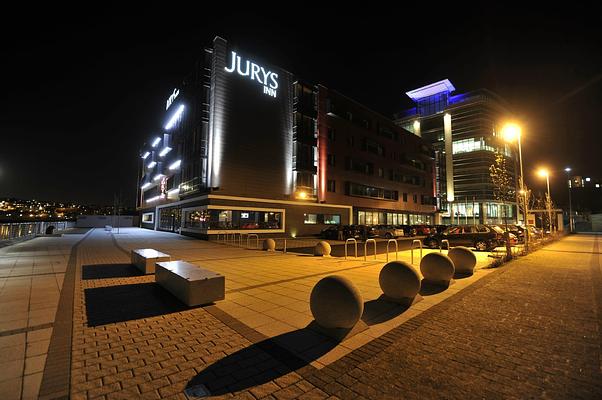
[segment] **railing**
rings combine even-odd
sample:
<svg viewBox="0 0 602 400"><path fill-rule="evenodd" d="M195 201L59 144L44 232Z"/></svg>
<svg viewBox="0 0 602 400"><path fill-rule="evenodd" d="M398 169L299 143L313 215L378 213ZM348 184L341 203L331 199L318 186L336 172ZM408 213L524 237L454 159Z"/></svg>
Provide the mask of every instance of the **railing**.
<svg viewBox="0 0 602 400"><path fill-rule="evenodd" d="M422 242L419 240L416 239L412 241L411 250L411 263L414 264L414 252L415 246L414 248L415 243L418 243L420 250L420 259L422 259L423 252L422 247Z"/></svg>
<svg viewBox="0 0 602 400"><path fill-rule="evenodd" d="M259 248L259 238L257 234L248 234L247 237L247 248L250 248L250 240L253 236L256 240L255 249Z"/></svg>
<svg viewBox="0 0 602 400"><path fill-rule="evenodd" d="M387 241L386 254L386 262L389 262L389 247L390 243L394 243L395 245L395 254L396 262L398 259L398 243L396 239L390 239Z"/></svg>
<svg viewBox="0 0 602 400"><path fill-rule="evenodd" d="M366 239L365 243L364 244L364 261L368 260L367 259L367 247L368 243L373 243L374 253L374 257L375 261L377 257L376 245L377 247L376 240L374 239Z"/></svg>
<svg viewBox="0 0 602 400"><path fill-rule="evenodd" d="M40 221L38 222L14 223L0 223L0 240L9 240L24 237L34 236L36 235L45 234L47 227L54 226L54 231L60 231L72 228L75 226L75 222L71 221L58 221L54 222L48 221Z"/></svg>
<svg viewBox="0 0 602 400"><path fill-rule="evenodd" d="M450 249L450 245L449 240L445 239L443 239L440 244L439 249L441 253L444 246L444 243L447 243L447 247L448 253Z"/></svg>
<svg viewBox="0 0 602 400"><path fill-rule="evenodd" d="M345 242L345 259L347 259L348 255L347 247L348 243L354 243L355 249L355 258L357 258L357 240L353 238L347 238Z"/></svg>

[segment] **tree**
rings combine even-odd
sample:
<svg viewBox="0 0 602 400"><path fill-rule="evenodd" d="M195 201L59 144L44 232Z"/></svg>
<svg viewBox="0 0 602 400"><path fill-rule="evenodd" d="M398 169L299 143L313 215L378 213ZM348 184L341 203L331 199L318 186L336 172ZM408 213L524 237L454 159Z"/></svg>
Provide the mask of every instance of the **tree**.
<svg viewBox="0 0 602 400"><path fill-rule="evenodd" d="M493 186L493 192L494 198L502 203L502 213L506 232L504 236L506 244L507 258L511 258L512 255L507 226L507 210L506 203L509 203L516 199L516 194L514 178L507 168L506 157L501 152L495 152L495 162L489 166L489 170L491 179Z"/></svg>

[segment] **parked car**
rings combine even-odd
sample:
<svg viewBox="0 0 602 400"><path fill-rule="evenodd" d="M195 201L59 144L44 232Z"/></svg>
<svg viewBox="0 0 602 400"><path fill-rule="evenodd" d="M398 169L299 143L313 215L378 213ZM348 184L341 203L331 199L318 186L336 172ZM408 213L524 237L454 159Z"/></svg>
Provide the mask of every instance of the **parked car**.
<svg viewBox="0 0 602 400"><path fill-rule="evenodd" d="M432 233L441 233L450 226L446 225L434 225L435 232Z"/></svg>
<svg viewBox="0 0 602 400"><path fill-rule="evenodd" d="M429 235L432 233L431 230L430 226L424 225L412 225L412 226L416 231L416 235Z"/></svg>
<svg viewBox="0 0 602 400"><path fill-rule="evenodd" d="M354 225L355 229L356 229L358 234L359 234L360 239L364 240L370 238L374 238L379 236L375 228L375 226L369 225Z"/></svg>
<svg viewBox="0 0 602 400"><path fill-rule="evenodd" d="M342 231L343 227L339 225L334 225L323 229L320 233L320 237L329 240L338 240L339 238L339 232Z"/></svg>
<svg viewBox="0 0 602 400"><path fill-rule="evenodd" d="M423 239L423 243L426 247L433 248L438 248L441 244L443 240L448 240L450 246L460 246L473 247L479 251L490 251L504 243L504 231L499 227L491 225L460 225L447 227L442 233L432 234Z"/></svg>
<svg viewBox="0 0 602 400"><path fill-rule="evenodd" d="M523 227L519 225L512 224L508 224L507 226L507 230L511 233L517 238L517 242L520 243L524 243L524 227ZM506 225L496 225L499 227L503 230L506 230Z"/></svg>
<svg viewBox="0 0 602 400"><path fill-rule="evenodd" d="M408 237L412 237L416 235L416 229L409 225L396 225L395 227L404 231L404 236Z"/></svg>
<svg viewBox="0 0 602 400"><path fill-rule="evenodd" d="M396 238L404 236L404 230L390 225L377 225L375 226L374 227L375 233L380 237L388 239Z"/></svg>

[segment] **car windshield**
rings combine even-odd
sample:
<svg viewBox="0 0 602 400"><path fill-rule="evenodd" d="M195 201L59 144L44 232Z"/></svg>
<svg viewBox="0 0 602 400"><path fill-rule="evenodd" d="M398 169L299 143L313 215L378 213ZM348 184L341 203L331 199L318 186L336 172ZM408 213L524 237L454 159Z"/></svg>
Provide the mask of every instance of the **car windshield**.
<svg viewBox="0 0 602 400"><path fill-rule="evenodd" d="M504 230L498 226L492 226L492 228L495 232L500 233L504 233Z"/></svg>

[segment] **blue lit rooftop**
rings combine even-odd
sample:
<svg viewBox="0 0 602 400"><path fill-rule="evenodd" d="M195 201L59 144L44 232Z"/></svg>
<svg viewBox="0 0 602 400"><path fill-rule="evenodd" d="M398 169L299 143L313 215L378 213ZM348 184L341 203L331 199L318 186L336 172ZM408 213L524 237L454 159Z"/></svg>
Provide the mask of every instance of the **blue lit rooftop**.
<svg viewBox="0 0 602 400"><path fill-rule="evenodd" d="M413 100L417 101L427 97L446 92L446 93L450 93L456 90L453 84L447 79L445 79L416 89L405 93Z"/></svg>

